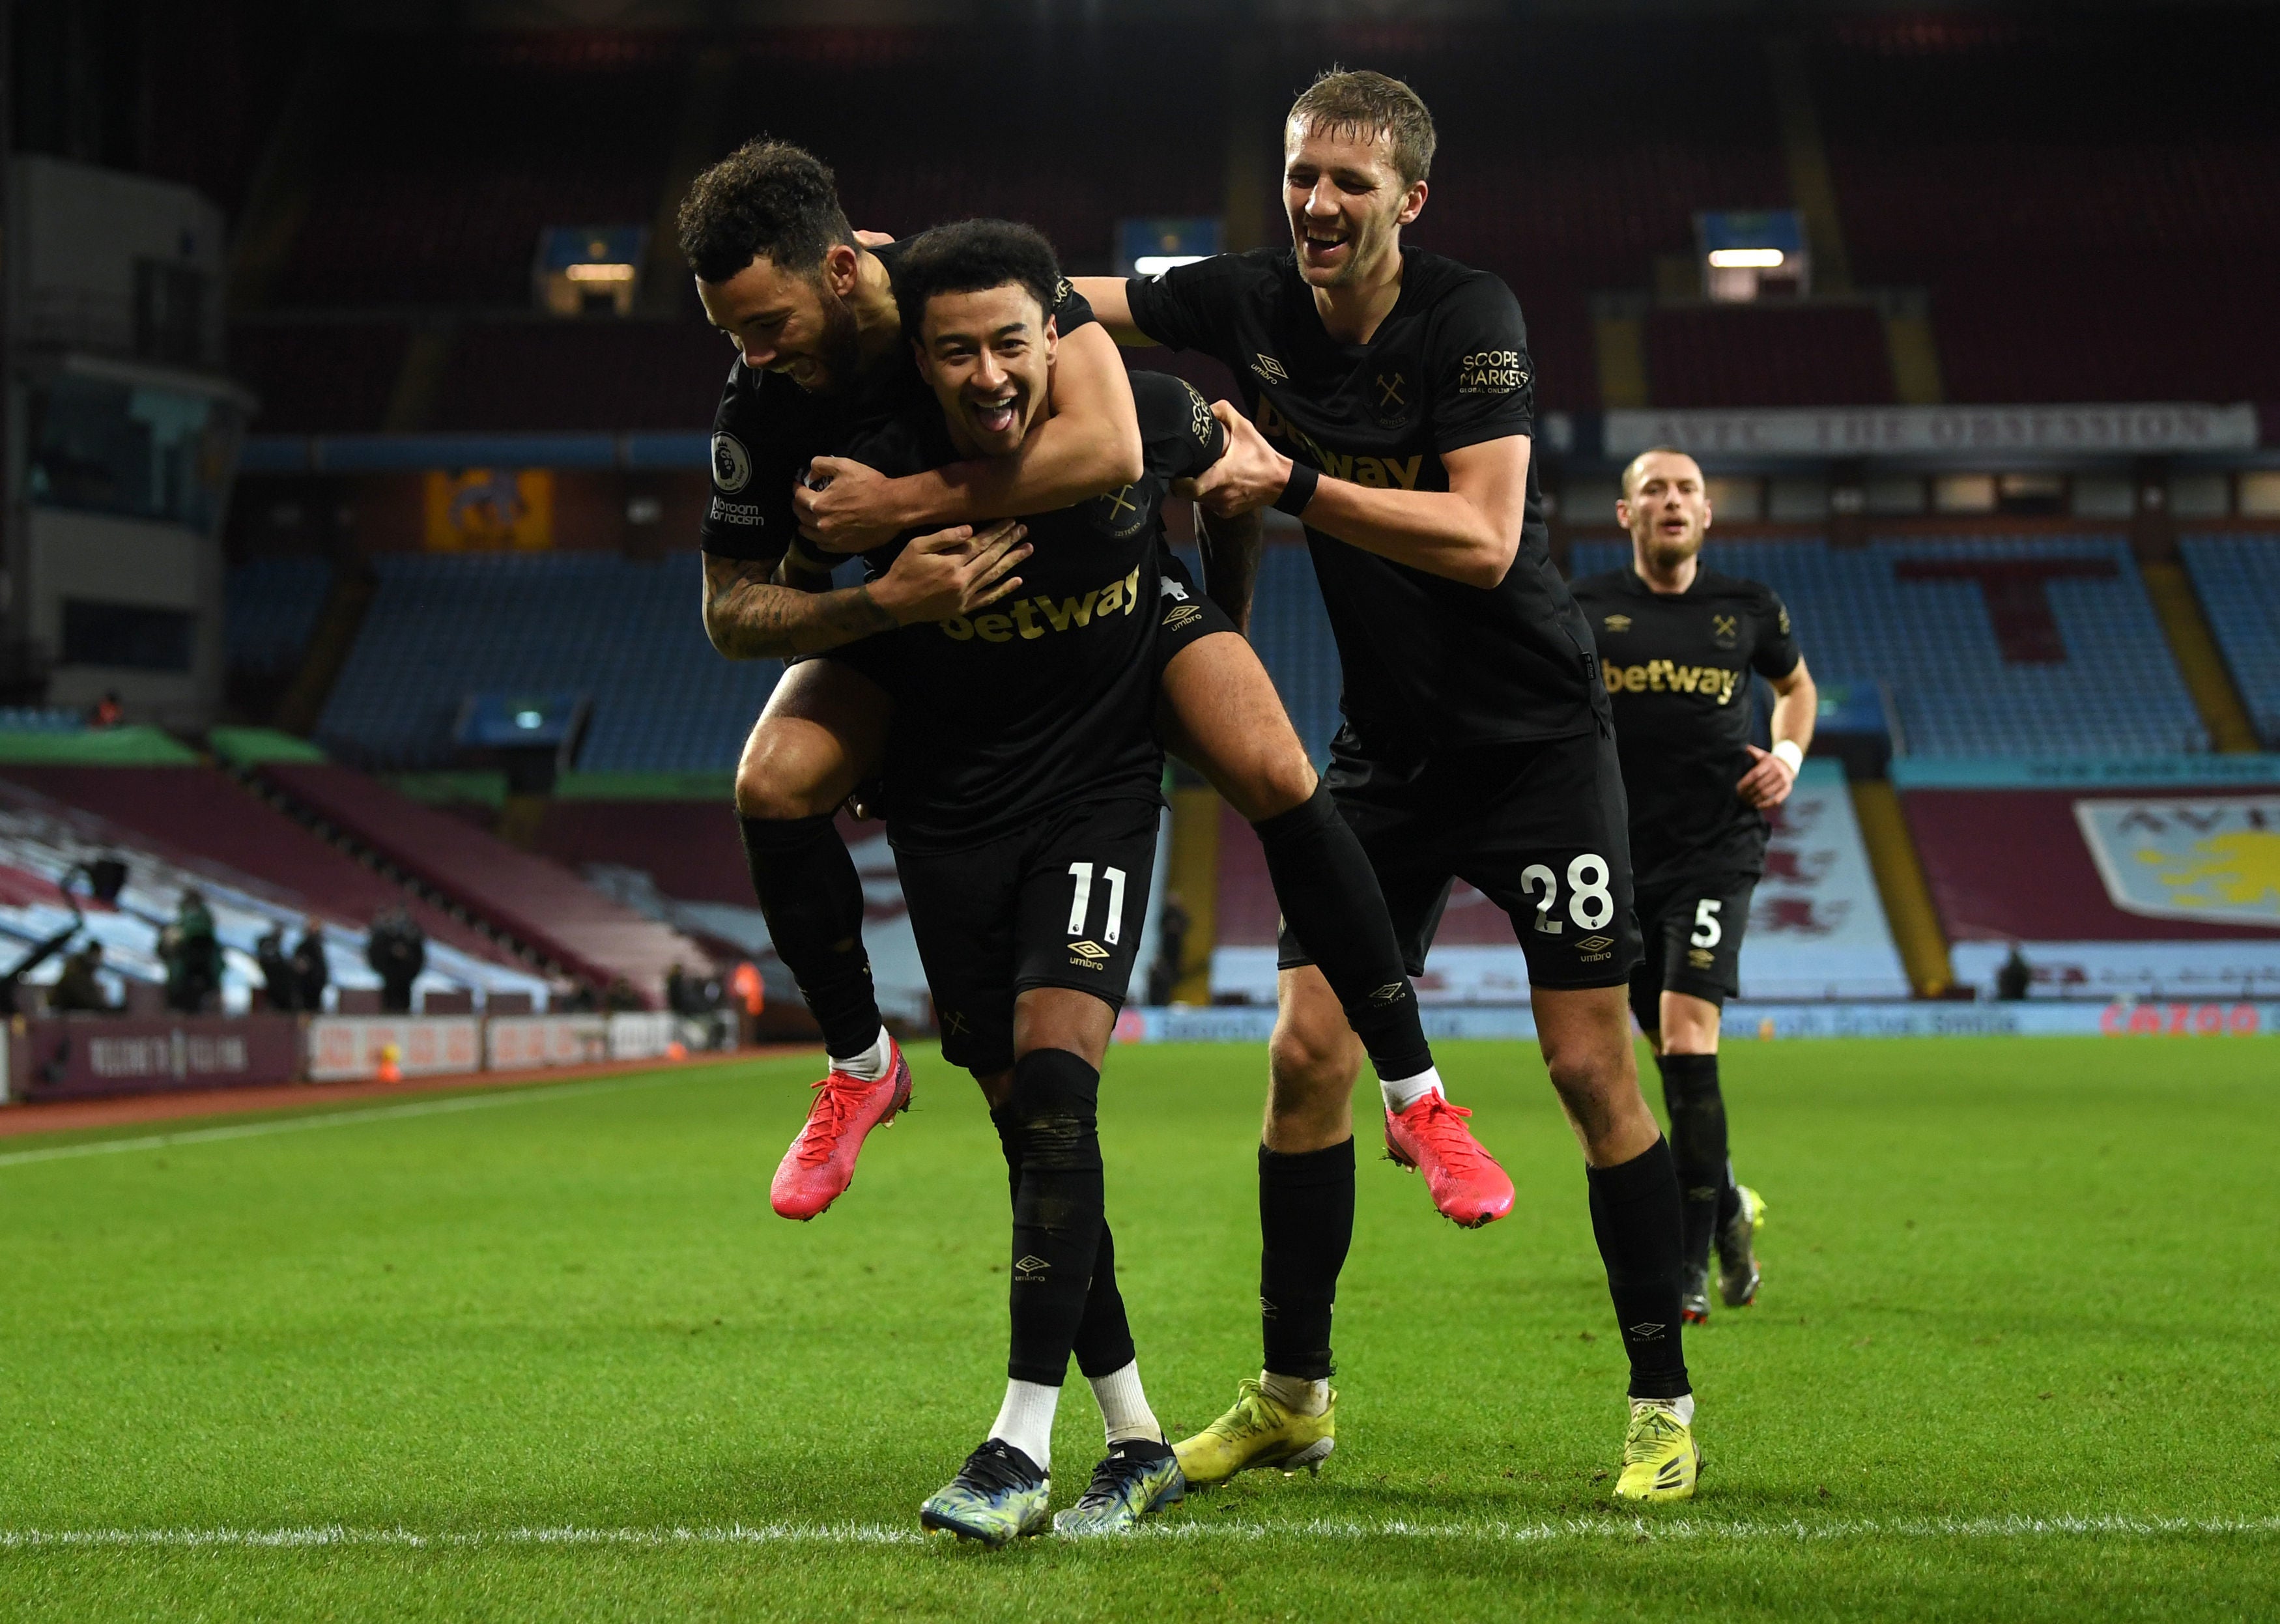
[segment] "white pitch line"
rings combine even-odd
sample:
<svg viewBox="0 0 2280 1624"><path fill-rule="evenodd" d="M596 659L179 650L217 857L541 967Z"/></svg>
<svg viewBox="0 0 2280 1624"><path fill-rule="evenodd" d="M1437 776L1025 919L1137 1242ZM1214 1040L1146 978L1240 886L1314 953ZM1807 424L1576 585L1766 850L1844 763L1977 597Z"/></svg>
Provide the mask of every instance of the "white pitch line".
<svg viewBox="0 0 2280 1624"><path fill-rule="evenodd" d="M498 1092L422 1100L360 1110L334 1112L122 1139L101 1140L0 1153L0 1167L91 1156L152 1150L385 1120L473 1111L508 1105L550 1101L682 1081L702 1067L682 1071L552 1085L533 1084Z"/></svg>
<svg viewBox="0 0 2280 1624"><path fill-rule="evenodd" d="M1814 1543L1840 1540L2014 1540L2093 1537L2158 1537L2178 1535L2280 1535L2280 1517L2245 1519L2059 1515L1922 1519L1851 1519L1722 1521L1696 1518L1614 1517L1542 1522L1306 1520L1282 1523L1195 1520L1151 1524L1136 1537L1167 1541L1306 1539L1537 1544L1609 1540ZM558 1527L428 1532L334 1526L283 1528L0 1529L0 1551L54 1548L262 1549L338 1548L468 1549L534 1546L663 1548L784 1544L917 1545L929 1537L909 1525L768 1523L651 1528Z"/></svg>

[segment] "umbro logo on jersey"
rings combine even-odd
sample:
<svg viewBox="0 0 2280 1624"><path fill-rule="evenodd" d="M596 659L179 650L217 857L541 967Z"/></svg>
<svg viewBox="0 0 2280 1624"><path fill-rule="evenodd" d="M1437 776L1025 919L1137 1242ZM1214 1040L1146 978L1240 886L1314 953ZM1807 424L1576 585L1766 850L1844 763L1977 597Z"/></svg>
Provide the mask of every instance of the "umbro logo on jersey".
<svg viewBox="0 0 2280 1624"><path fill-rule="evenodd" d="M1033 1254L1026 1254L1014 1262L1014 1283L1036 1283L1043 1281L1050 1271L1050 1262Z"/></svg>
<svg viewBox="0 0 2280 1624"><path fill-rule="evenodd" d="M1288 382L1288 374L1280 362L1271 356L1260 352L1256 354L1251 370L1263 380L1275 382Z"/></svg>
<svg viewBox="0 0 2280 1624"><path fill-rule="evenodd" d="M1613 945L1614 939L1605 935L1595 935L1579 940L1575 944L1581 951L1592 954L1600 953Z"/></svg>
<svg viewBox="0 0 2280 1624"><path fill-rule="evenodd" d="M1398 1001L1407 989L1407 983L1404 981L1397 981L1385 984L1373 990L1368 996L1368 1000L1373 1003L1386 1004Z"/></svg>
<svg viewBox="0 0 2280 1624"><path fill-rule="evenodd" d="M1715 954L1712 950L1704 948L1690 948L1688 954L1689 964L1696 969L1708 969L1714 964Z"/></svg>
<svg viewBox="0 0 2280 1624"><path fill-rule="evenodd" d="M1167 629L1182 629L1200 620L1203 612L1200 606L1193 604L1179 604L1171 608L1165 616L1162 625Z"/></svg>
<svg viewBox="0 0 2280 1624"><path fill-rule="evenodd" d="M1072 944L1070 948L1071 958L1070 962L1073 966L1098 970L1101 967L1102 962L1113 957L1109 950L1090 940L1083 940Z"/></svg>
<svg viewBox="0 0 2280 1624"><path fill-rule="evenodd" d="M1614 614L1605 617L1603 623L1604 628L1612 633L1619 633L1628 631L1632 624L1631 617L1621 614Z"/></svg>

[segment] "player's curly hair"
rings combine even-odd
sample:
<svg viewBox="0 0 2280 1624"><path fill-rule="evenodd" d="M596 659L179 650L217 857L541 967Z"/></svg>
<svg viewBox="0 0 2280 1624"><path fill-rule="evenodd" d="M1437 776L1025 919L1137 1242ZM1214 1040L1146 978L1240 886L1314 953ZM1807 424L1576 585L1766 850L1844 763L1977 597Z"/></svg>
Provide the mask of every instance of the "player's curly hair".
<svg viewBox="0 0 2280 1624"><path fill-rule="evenodd" d="M1325 130L1371 138L1382 134L1389 137L1393 164L1406 188L1427 178L1437 143L1432 119L1422 100L1406 82L1373 71L1348 71L1334 65L1320 74L1292 104L1287 122L1309 132Z"/></svg>
<svg viewBox="0 0 2280 1624"><path fill-rule="evenodd" d="M1039 231L1027 225L999 219L976 219L936 227L911 239L895 267L894 280L898 308L905 332L914 339L920 334L927 302L936 295L979 291L1016 282L1036 297L1041 311L1050 317L1059 302L1062 273L1052 245Z"/></svg>
<svg viewBox="0 0 2280 1624"><path fill-rule="evenodd" d="M833 171L812 154L793 143L760 137L750 141L697 176L677 212L677 239L682 254L698 278L713 282L728 281L763 255L782 271L802 273L813 273L831 246L853 243L853 236L837 197Z"/></svg>

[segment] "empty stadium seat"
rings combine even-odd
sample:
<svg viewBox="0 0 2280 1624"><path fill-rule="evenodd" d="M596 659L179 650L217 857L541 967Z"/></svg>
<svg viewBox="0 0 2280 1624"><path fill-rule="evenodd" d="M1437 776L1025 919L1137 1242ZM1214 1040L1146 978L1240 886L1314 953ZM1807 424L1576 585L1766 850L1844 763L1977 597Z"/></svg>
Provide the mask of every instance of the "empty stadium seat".
<svg viewBox="0 0 2280 1624"><path fill-rule="evenodd" d="M2190 535L2180 540L2180 551L2220 648L2261 740L2268 749L2280 750L2280 533Z"/></svg>
<svg viewBox="0 0 2280 1624"><path fill-rule="evenodd" d="M684 552L643 563L605 553L382 556L375 560L380 583L356 643L327 704L316 735L331 753L369 766L396 768L451 765L451 727L461 700L474 690L578 691L592 697L592 720L577 766L585 770L695 770L729 768L782 667L774 660L728 662L713 650L700 625L701 570L696 553Z"/></svg>
<svg viewBox="0 0 2280 1624"><path fill-rule="evenodd" d="M2169 754L2208 750L2209 740L2169 652L2127 543L2117 536L1977 536L1883 538L1860 550L1832 550L1821 541L1714 543L1705 558L1712 567L1773 585L1792 612L1802 648L1818 682L1885 684L1893 697L1906 753L1916 756L2041 758ZM1902 563L2037 560L2086 560L2109 573L2051 580L2043 587L2065 660L2008 659L1982 585L1968 579L1908 579ZM1628 543L1577 543L1572 569L1580 577L1628 563Z"/></svg>
<svg viewBox="0 0 2280 1624"><path fill-rule="evenodd" d="M225 630L228 667L235 672L279 673L290 672L299 665L330 587L334 571L328 559L304 556L283 556L252 559L231 567L226 581Z"/></svg>

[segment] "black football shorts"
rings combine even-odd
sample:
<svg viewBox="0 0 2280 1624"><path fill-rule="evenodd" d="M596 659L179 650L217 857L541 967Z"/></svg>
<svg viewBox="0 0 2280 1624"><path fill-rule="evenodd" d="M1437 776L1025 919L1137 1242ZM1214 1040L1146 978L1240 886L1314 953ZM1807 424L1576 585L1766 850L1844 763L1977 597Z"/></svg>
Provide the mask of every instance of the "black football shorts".
<svg viewBox="0 0 2280 1624"><path fill-rule="evenodd" d="M1203 637L1221 632L1240 635L1237 627L1221 606L1206 596L1181 559L1167 548L1159 548L1160 617L1157 644L1159 673L1184 649Z"/></svg>
<svg viewBox="0 0 2280 1624"><path fill-rule="evenodd" d="M1626 797L1611 729L1557 739L1480 746L1438 754L1413 764L1388 765L1350 751L1350 735L1340 732L1324 781L1375 869L1410 974L1421 974L1455 879L1466 880L1508 913L1524 951L1533 987L1555 989L1625 985L1640 960L1640 940L1633 910ZM1313 962L1285 925L1277 958L1282 969Z"/></svg>
<svg viewBox="0 0 2280 1624"><path fill-rule="evenodd" d="M1693 996L1717 1005L1739 993L1738 964L1756 881L1755 875L1727 869L1660 881L1638 889L1637 911L1645 948L1645 958L1631 980L1631 1005L1643 1030L1656 1031L1660 1025L1660 994L1665 990Z"/></svg>
<svg viewBox="0 0 2280 1624"><path fill-rule="evenodd" d="M1019 992L1039 986L1075 988L1120 1010L1125 999L1147 911L1160 812L1159 803L1135 797L1081 803L1050 814L1027 828L979 847L932 855L897 852L897 864L914 936L936 1006L944 1059L982 1076L1013 1065L1013 1004Z"/></svg>

